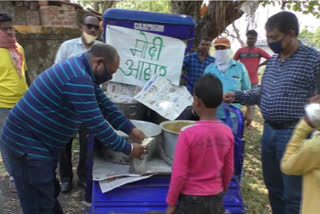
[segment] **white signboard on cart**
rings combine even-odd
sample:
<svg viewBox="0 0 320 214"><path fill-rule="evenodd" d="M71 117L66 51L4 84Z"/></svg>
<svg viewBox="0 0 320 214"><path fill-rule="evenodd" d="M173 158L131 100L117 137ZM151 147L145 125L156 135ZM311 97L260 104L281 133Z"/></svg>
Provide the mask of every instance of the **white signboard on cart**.
<svg viewBox="0 0 320 214"><path fill-rule="evenodd" d="M170 80L172 84L179 85L182 68L184 53L186 47L183 41L175 38L160 35L118 26L108 25L106 32L106 43L111 45L116 48L120 56L120 65L118 71L113 76L112 81L122 83L139 86L143 87L155 74L166 78Z"/></svg>

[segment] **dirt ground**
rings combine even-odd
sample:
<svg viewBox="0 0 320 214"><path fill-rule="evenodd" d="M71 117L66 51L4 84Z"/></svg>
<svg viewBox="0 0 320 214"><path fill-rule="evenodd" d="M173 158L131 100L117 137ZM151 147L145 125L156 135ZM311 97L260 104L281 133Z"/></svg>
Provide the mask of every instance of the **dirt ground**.
<svg viewBox="0 0 320 214"><path fill-rule="evenodd" d="M59 201L63 208L65 214L80 214L84 213L84 210L88 208L91 204L84 201L85 195L85 190L77 186L76 168L73 169L74 173L73 188L71 192L66 194L60 193L59 197ZM0 214L23 214L20 205L17 193L13 193L9 191L9 178L8 174L3 167L2 161L0 158L0 187L2 194L2 206L3 212L0 211ZM75 168L78 159L78 155L76 151L73 155L73 165Z"/></svg>

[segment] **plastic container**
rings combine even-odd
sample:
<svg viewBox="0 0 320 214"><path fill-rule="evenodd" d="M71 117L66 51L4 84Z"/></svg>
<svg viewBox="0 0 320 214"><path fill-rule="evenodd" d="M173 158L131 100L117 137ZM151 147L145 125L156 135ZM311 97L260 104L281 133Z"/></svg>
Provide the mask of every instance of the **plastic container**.
<svg viewBox="0 0 320 214"><path fill-rule="evenodd" d="M93 183L92 205L89 211L90 214L122 213L120 214L129 213L163 213L166 209L167 205L166 202L166 198L170 181L170 175L155 175L150 178L125 185L106 193L102 193L99 186L99 183L95 181ZM225 195L223 201L225 207L226 213L237 214L244 214L244 208L241 196L239 182L237 177L234 176L229 186L229 190Z"/></svg>
<svg viewBox="0 0 320 214"><path fill-rule="evenodd" d="M179 126L179 124L185 125L186 126L191 125L195 123L195 121L187 120L176 120L174 121L167 121L160 123L160 127L162 128L163 132L163 141L162 145L164 153L164 156L165 154L167 158L162 158L170 165L172 165L174 157L175 150L178 138L179 133L176 132L169 128L168 129L169 125L171 128L175 126ZM167 161L168 159L169 161L169 162Z"/></svg>
<svg viewBox="0 0 320 214"><path fill-rule="evenodd" d="M159 144L162 142L162 132L161 127L157 125L149 122L138 120L130 120L133 124L136 127L145 133L146 136L154 138L151 143L147 146L148 150L148 152L144 157L145 160L150 160L157 154L155 154ZM123 164L130 164L130 157L127 155L121 152L116 152L106 147L100 143L98 144L100 145L96 145L95 151L96 155L98 155L105 159L107 161ZM128 135L121 131L116 131L117 134L128 139L129 143L131 140Z"/></svg>

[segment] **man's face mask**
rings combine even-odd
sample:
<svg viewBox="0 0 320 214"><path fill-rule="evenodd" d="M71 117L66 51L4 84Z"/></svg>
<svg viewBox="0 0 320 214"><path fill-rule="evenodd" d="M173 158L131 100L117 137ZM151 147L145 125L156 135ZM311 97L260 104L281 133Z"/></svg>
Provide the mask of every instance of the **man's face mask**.
<svg viewBox="0 0 320 214"><path fill-rule="evenodd" d="M225 72L230 65L231 61L230 49L225 49L223 50L215 50L215 56L216 60L215 62L218 67L220 71Z"/></svg>
<svg viewBox="0 0 320 214"><path fill-rule="evenodd" d="M96 67L95 70L94 74L95 80L95 82L99 85L112 79L112 74L110 74L106 68L105 62L104 64L103 62L104 66L104 71L102 75L99 75L96 71Z"/></svg>
<svg viewBox="0 0 320 214"><path fill-rule="evenodd" d="M282 44L283 38L275 42L271 42L273 43L268 42L268 45L273 52L277 54L278 54L283 51Z"/></svg>
<svg viewBox="0 0 320 214"><path fill-rule="evenodd" d="M97 38L96 36L93 36L89 34L84 31L83 30L82 36L83 34L83 37L88 45L89 44L90 44L94 42Z"/></svg>

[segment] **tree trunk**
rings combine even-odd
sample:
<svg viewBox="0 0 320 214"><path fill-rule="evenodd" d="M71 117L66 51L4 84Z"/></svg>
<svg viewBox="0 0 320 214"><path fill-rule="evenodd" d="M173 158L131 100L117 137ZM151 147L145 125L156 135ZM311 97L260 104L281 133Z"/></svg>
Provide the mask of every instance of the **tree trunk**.
<svg viewBox="0 0 320 214"><path fill-rule="evenodd" d="M246 1L210 1L207 9L207 13L202 17L200 15L200 10L202 1L176 1L172 0L171 3L172 13L185 14L193 17L197 24L195 31L195 37L193 45L195 49L197 47L200 41L201 37L206 37L212 40L221 34L226 29L228 25L232 23L236 20L241 17L243 13L240 9L241 5Z"/></svg>
<svg viewBox="0 0 320 214"><path fill-rule="evenodd" d="M171 12L175 14L182 14L191 16L196 22L197 24L201 18L200 15L200 10L202 3L202 1L181 1L171 0Z"/></svg>

